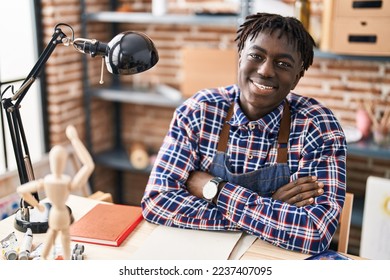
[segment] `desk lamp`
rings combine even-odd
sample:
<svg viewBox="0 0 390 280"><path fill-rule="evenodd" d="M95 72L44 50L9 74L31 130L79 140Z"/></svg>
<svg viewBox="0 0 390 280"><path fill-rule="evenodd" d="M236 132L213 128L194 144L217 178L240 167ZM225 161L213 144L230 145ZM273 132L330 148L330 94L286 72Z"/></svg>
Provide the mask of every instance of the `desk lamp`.
<svg viewBox="0 0 390 280"><path fill-rule="evenodd" d="M158 53L152 40L144 34L139 32L129 31L118 34L108 43L104 43L94 39L74 38L74 32L72 27L67 24L60 23L55 26L53 35L50 41L39 58L35 65L18 90L15 93L13 85L6 88L1 94L0 98L6 115L16 161L20 183L23 184L35 179L26 138L23 127L20 112L20 105L23 99L30 87L38 77L43 67L53 52L57 45L63 44L65 46L73 45L76 50L85 54L89 54L93 57L98 56L102 57L102 72L103 74L104 61L108 71L115 75L130 75L143 72L153 67L159 60ZM26 232L27 228L31 228L33 233L43 233L47 231L48 227L48 213L50 209L50 204L46 202L45 207L46 210L42 213L36 208L31 207L26 201L20 200L20 207L16 213L14 225L17 230ZM66 36L59 26L64 26L70 29L72 34L71 38ZM12 96L8 98L4 98L5 93L9 88L12 92ZM38 193L33 193L34 197L39 201L39 197ZM102 73L100 83L103 84L103 75Z"/></svg>

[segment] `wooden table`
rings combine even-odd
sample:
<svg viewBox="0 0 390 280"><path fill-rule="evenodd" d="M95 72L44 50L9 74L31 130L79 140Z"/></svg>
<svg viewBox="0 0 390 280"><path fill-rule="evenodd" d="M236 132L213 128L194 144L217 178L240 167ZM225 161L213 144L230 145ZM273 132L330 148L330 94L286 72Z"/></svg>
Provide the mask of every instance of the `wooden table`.
<svg viewBox="0 0 390 280"><path fill-rule="evenodd" d="M142 221L137 227L119 247L114 247L106 246L84 243L86 259L99 260L99 259L104 260L110 259L114 260L129 259L129 256L141 246L148 235L155 229L156 225L150 223L146 221ZM301 260L309 257L309 255L280 248L261 240L257 239L241 258L241 260L256 260L260 259L265 260ZM75 195L71 195L68 200L67 204L72 210L75 220L79 219L97 204L102 202ZM12 216L0 221L0 239L2 239L10 233L14 231L19 241L23 240L24 233L16 230L13 225L14 221L14 217ZM36 246L40 243L45 242L45 234L34 234L33 241L33 246ZM362 259L357 256L347 255L354 259ZM72 241L72 248L74 244Z"/></svg>

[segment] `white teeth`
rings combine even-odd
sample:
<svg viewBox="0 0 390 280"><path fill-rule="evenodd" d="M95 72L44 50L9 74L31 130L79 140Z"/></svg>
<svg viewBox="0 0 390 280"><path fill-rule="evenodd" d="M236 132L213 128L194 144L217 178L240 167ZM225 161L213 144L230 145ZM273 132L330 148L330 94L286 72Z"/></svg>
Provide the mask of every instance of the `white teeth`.
<svg viewBox="0 0 390 280"><path fill-rule="evenodd" d="M265 90L266 89L272 89L272 87L261 85L260 84L260 88Z"/></svg>
<svg viewBox="0 0 390 280"><path fill-rule="evenodd" d="M271 86L267 86L259 84L254 82L254 83L256 86L257 87L262 90L270 90L274 88Z"/></svg>

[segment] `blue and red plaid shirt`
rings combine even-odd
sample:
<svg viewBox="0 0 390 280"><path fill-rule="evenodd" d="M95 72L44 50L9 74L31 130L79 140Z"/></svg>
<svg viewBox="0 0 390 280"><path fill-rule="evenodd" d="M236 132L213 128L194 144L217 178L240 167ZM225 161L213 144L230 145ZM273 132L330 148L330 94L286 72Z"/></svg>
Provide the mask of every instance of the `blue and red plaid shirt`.
<svg viewBox="0 0 390 280"><path fill-rule="evenodd" d="M346 186L346 142L342 128L332 112L312 98L304 97L291 92L287 97L291 112L291 125L288 149L289 153L288 164L292 180L309 175L316 175L319 181L324 183L324 194L316 198L312 205L300 207L262 196L241 186L227 183L220 193L216 205L209 203L190 194L186 189L185 183L191 171L197 170L208 171L217 149L217 145L223 122L229 107L234 104L234 113L230 122L231 126L228 151L232 172L238 174L245 173L276 164L277 146L276 141L283 109L282 104L267 115L256 121L249 121L238 105L240 91L237 85L203 90L187 100L176 109L167 134L160 149L142 200L143 214L145 219L153 223L176 227L211 230L243 230L282 248L309 253L315 253L327 249L338 225L338 220L344 201Z"/></svg>

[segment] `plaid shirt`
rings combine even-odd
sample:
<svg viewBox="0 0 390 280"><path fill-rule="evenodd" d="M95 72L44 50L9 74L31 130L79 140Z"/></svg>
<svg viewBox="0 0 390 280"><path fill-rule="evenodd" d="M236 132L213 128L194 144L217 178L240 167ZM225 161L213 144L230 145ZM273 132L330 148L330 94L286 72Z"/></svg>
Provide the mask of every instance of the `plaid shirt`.
<svg viewBox="0 0 390 280"><path fill-rule="evenodd" d="M298 207L270 198L261 197L256 193L238 185L227 183L220 193L216 206L187 193L185 184L190 172L194 170L208 171L215 153L224 118L230 105L234 105L234 113L230 122L231 126L228 150L232 172L238 174L251 172L260 168L276 164L277 145L276 140L283 109L282 104L267 115L256 121L249 121L238 105L240 91L236 84L232 86L203 90L187 100L176 109L168 132L160 149L142 200L143 214L146 220L154 223L177 227L210 230L243 230L282 248L309 253L320 252L327 248L337 227L339 217L344 201L346 186L346 144L344 134L337 120L331 111L313 99L300 96L291 92L287 97L290 104L291 122L288 164L292 180L309 175L316 175L319 181L324 183L324 194L316 198L314 204L303 207Z"/></svg>

